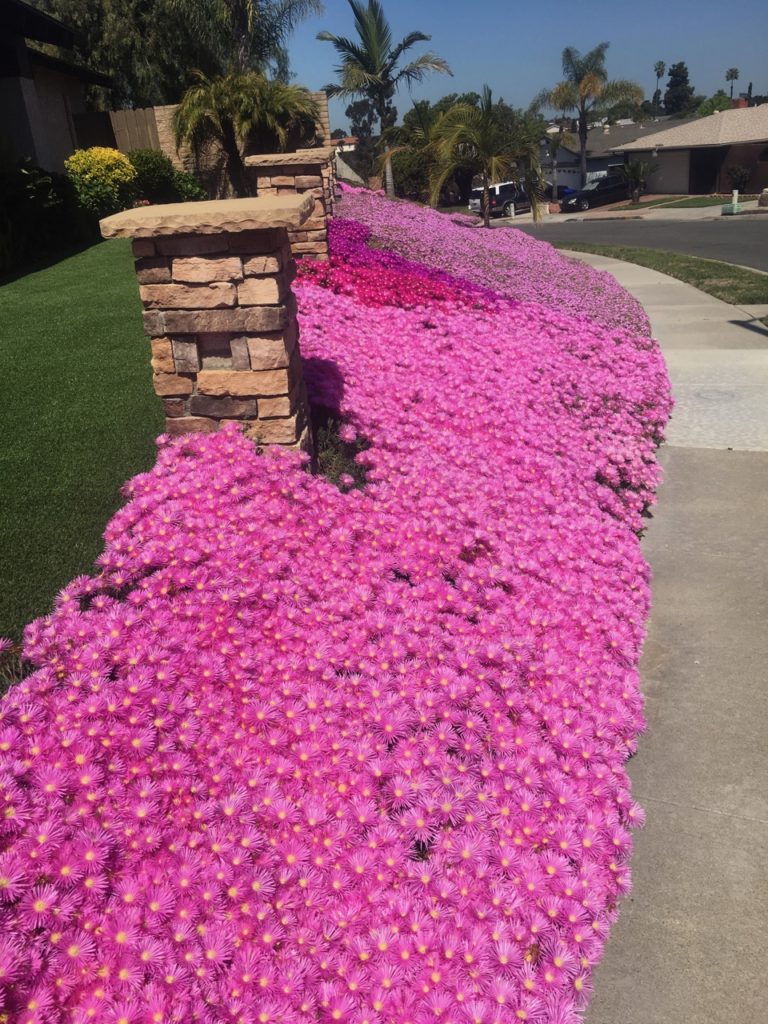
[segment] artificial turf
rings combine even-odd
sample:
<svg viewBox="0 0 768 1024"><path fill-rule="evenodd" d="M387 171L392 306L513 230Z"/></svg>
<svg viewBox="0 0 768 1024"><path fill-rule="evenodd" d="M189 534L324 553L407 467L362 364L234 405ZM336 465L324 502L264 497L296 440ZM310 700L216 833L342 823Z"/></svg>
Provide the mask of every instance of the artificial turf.
<svg viewBox="0 0 768 1024"><path fill-rule="evenodd" d="M120 503L120 487L127 478L153 465L154 439L162 429L161 407L152 390L148 345L142 331L141 313L129 242L121 240L101 243L46 268L0 285L0 369L2 376L0 482L0 634L18 639L25 622L48 611L57 591L74 576L89 571L102 546L101 536L107 522Z"/></svg>

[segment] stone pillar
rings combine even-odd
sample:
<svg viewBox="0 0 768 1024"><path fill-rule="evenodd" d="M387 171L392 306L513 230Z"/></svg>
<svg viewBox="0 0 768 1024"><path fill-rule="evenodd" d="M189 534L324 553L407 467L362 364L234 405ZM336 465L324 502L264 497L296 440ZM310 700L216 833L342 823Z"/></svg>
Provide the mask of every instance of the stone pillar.
<svg viewBox="0 0 768 1024"><path fill-rule="evenodd" d="M332 147L299 150L294 153L262 154L248 156L244 161L256 178L258 196L311 195L313 199L313 207L309 218L297 228L288 230L293 256L320 259L328 259L328 219L333 213L335 179L334 168L334 151Z"/></svg>
<svg viewBox="0 0 768 1024"><path fill-rule="evenodd" d="M171 204L127 210L101 221L104 238L132 237L146 333L151 340L154 389L163 402L168 434L216 430L221 423L233 420L245 424L246 431L256 442L308 449L311 443L309 414L302 374L295 299L289 287L296 271L287 235L305 221L314 206L312 196L289 196Z"/></svg>

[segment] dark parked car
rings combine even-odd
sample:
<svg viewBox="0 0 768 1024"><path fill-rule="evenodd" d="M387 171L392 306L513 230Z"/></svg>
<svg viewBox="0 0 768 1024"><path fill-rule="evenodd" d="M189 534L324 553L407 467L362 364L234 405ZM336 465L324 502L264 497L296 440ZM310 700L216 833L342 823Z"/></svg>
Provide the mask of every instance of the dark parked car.
<svg viewBox="0 0 768 1024"><path fill-rule="evenodd" d="M561 211L566 212L576 210L585 211L597 206L618 202L629 198L628 184L625 178L620 175L608 175L589 182L584 188L574 194L561 200Z"/></svg>
<svg viewBox="0 0 768 1024"><path fill-rule="evenodd" d="M518 213L528 212L531 208L530 200L518 182L503 182L489 186L490 210L490 215L510 217ZM472 188L469 204L469 211L476 213L483 213L483 188Z"/></svg>

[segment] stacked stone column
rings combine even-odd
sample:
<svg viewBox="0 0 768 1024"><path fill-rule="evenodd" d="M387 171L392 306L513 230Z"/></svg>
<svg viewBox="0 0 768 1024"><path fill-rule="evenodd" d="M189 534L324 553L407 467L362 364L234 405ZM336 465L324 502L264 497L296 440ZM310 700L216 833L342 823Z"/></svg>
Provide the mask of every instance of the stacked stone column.
<svg viewBox="0 0 768 1024"><path fill-rule="evenodd" d="M167 205L126 211L100 222L104 237L132 237L145 329L151 343L154 390L163 401L168 434L214 430L229 420L243 423L246 431L258 444L308 448L311 443L307 403L302 374L295 298L289 288L295 272L287 231L301 224L312 210L312 198L295 196Z"/></svg>
<svg viewBox="0 0 768 1024"><path fill-rule="evenodd" d="M255 177L258 196L310 195L314 202L309 218L297 228L289 229L289 238L294 256L321 259L326 259L328 255L328 220L333 211L334 195L334 150L330 147L321 147L289 153L252 155L246 158L245 163Z"/></svg>

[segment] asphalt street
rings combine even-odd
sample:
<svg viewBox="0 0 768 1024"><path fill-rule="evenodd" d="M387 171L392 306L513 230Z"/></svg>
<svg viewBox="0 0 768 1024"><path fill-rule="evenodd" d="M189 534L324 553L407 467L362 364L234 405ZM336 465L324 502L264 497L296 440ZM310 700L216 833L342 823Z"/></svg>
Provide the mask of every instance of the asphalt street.
<svg viewBox="0 0 768 1024"><path fill-rule="evenodd" d="M710 221L594 220L570 221L566 214L542 224L515 224L518 229L542 240L566 244L571 242L634 246L674 251L745 266L768 272L768 216L736 219L726 217Z"/></svg>

